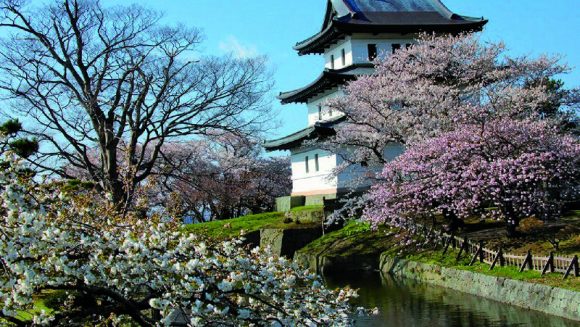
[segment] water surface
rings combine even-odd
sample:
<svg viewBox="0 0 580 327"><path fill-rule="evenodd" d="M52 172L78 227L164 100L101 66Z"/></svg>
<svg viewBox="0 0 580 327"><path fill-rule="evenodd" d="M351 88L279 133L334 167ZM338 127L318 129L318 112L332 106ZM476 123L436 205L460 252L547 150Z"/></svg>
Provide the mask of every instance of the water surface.
<svg viewBox="0 0 580 327"><path fill-rule="evenodd" d="M327 284L332 287L342 287L347 285L359 289L359 298L355 300L355 305L373 308L377 306L381 314L371 317L357 318L356 326L364 327L373 326L436 327L442 326L505 327L519 326L557 327L580 326L580 322L576 322L509 305L463 293L410 280L395 278L388 276L382 276L378 273L363 273L354 275L330 276L325 277Z"/></svg>

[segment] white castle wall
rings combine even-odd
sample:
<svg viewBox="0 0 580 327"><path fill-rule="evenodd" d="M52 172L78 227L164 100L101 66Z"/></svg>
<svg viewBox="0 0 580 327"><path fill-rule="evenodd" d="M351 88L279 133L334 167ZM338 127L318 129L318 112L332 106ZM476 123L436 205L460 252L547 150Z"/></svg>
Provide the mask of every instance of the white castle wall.
<svg viewBox="0 0 580 327"><path fill-rule="evenodd" d="M377 44L377 52L378 56L389 56L392 52L392 44L399 44L403 49L407 44L411 44L415 42L413 37L405 38L396 37L384 35L386 36L379 35L375 36L366 34L358 34L353 36L349 42L353 53L352 55L354 64L363 63L369 63L368 52L368 44Z"/></svg>
<svg viewBox="0 0 580 327"><path fill-rule="evenodd" d="M371 180L367 178L365 182L365 177L371 177L382 170L383 166L375 167L363 167L359 165L353 165L338 174L338 176L332 176L333 170L339 165L343 163L342 157L338 154L331 153L320 149L309 149L308 151L298 152L293 152L291 157L292 165L292 172L293 188L292 195L307 195L330 194L367 187L371 185ZM386 147L384 151L385 159L391 161L404 152L404 147L399 144L391 144ZM315 165L315 157L318 153L319 169L317 172ZM309 172L306 172L306 157L308 157L309 163Z"/></svg>
<svg viewBox="0 0 580 327"><path fill-rule="evenodd" d="M329 177L332 171L336 166L336 155L320 149L310 149L310 150L297 153L293 152L291 157L292 165L292 174L293 188L292 195L306 195L329 194L336 193L337 185L337 177ZM318 153L319 169L317 172L315 165L315 157ZM309 160L309 172L306 172L306 166L305 159L307 156Z"/></svg>
<svg viewBox="0 0 580 327"><path fill-rule="evenodd" d="M343 40L340 41L325 51L324 56L325 64L325 68L329 69L333 69L332 62L331 58L334 58L334 69L340 69L349 66L353 64L353 58L352 45L350 41L350 35ZM342 52L343 48L345 51L345 64L343 64L342 59Z"/></svg>
<svg viewBox="0 0 580 327"><path fill-rule="evenodd" d="M329 99L343 95L344 93L341 89L337 88L325 93L321 96L312 100L307 104L308 110L308 126L314 125L320 119L318 109L319 105L323 105L322 110L322 120L326 120L337 117L341 114L338 110L329 110L329 108L324 107L324 103Z"/></svg>
<svg viewBox="0 0 580 327"><path fill-rule="evenodd" d="M349 36L327 49L324 55L325 63L325 68L332 69L332 58L334 58L334 69L340 69L354 64L369 63L368 44L377 44L377 52L379 56L383 56L392 54L392 44L399 44L403 49L408 44L414 43L417 35L411 35L402 39L400 35L386 34L380 34L376 35L368 34L354 34L353 36ZM345 64L342 63L342 50L345 49Z"/></svg>

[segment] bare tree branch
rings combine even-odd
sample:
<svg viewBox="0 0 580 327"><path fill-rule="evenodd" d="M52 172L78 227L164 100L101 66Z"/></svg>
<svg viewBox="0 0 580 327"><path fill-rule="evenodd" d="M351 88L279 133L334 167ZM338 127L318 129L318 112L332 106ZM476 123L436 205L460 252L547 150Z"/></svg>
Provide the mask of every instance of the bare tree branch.
<svg viewBox="0 0 580 327"><path fill-rule="evenodd" d="M240 60L230 58L200 57L195 51L201 40L199 31L181 26L169 27L158 24L161 15L137 6L105 8L97 1L64 0L39 8L24 5L22 1L0 0L0 28L12 34L2 40L0 55L0 89L5 100L9 100L15 109L15 113L34 121L29 133L39 136L43 143L39 156L32 161L38 168L68 178L72 174L66 168L82 169L104 190L111 193L116 202L129 202L134 188L151 174L156 163L162 159L161 150L164 144L222 131L242 135L261 133L270 119L269 104L264 97L271 85L264 58Z"/></svg>

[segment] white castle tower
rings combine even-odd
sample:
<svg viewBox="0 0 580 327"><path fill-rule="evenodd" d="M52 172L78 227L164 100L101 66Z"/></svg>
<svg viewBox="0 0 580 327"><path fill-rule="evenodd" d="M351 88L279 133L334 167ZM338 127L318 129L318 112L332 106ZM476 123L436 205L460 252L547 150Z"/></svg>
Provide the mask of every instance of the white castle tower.
<svg viewBox="0 0 580 327"><path fill-rule="evenodd" d="M292 175L293 185L292 196L304 196L307 204L320 203L323 198L330 199L335 198L340 194L351 191L349 182L356 177L357 171L351 170L332 177L332 170L342 163L338 154L320 149L306 140L321 139L334 133L334 126L341 123L342 114L324 107L324 102L328 99L342 94L341 87L359 75L372 73L374 69L371 61L379 54L392 53L413 43L419 33L457 33L481 30L488 20L457 15L449 10L440 0L329 0L321 31L315 35L294 45L299 55L317 54L324 56L325 66L321 75L309 85L293 91L280 93L279 98L283 104L294 103L305 103L308 108L308 125L305 129L276 140L267 141L264 145L267 151L289 150L292 158ZM398 155L401 151L400 147L395 146L385 150L385 156L389 158Z"/></svg>

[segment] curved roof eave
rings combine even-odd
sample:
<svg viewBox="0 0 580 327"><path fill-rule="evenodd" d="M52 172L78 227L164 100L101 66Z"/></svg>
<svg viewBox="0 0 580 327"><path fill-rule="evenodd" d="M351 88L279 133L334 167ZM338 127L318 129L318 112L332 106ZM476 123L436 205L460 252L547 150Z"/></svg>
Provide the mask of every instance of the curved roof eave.
<svg viewBox="0 0 580 327"><path fill-rule="evenodd" d="M331 21L329 25L325 29L309 38L297 43L293 47L293 49L299 52L300 56L307 53L302 53L311 46L319 43L324 39L330 39L326 43L331 40L335 40L338 36L337 30L334 25L334 21Z"/></svg>
<svg viewBox="0 0 580 327"><path fill-rule="evenodd" d="M461 18L462 20L452 24L421 24L413 25L393 24L389 25L375 24L353 24L337 21L333 21L324 31L296 44L293 49L298 51L299 55L316 54L322 54L327 47L349 34L358 32L363 33L367 32L378 33L399 33L406 34L426 32L452 33L471 32L477 32L482 30L484 26L489 20L480 18L474 21L472 17L462 16L456 16Z"/></svg>
<svg viewBox="0 0 580 327"><path fill-rule="evenodd" d="M315 126L311 126L304 129L284 137L278 139L265 141L262 146L268 151L286 150L292 148L295 144L297 145L310 136L315 130Z"/></svg>
<svg viewBox="0 0 580 327"><path fill-rule="evenodd" d="M372 2L360 0L328 0L324 21L320 32L307 39L297 43L293 48L298 51L299 55L314 54L321 54L330 45L347 34L357 32L357 28L363 32L371 26L375 26L372 32L397 33L407 34L421 32L446 32L455 33L471 31L479 31L488 21L483 18L477 18L459 15L454 13L440 0L393 0L381 2ZM402 15L407 17L406 22L402 22L398 17ZM349 25L353 25L353 28L344 28ZM429 14L431 19L425 19ZM434 16L439 17L433 21Z"/></svg>
<svg viewBox="0 0 580 327"><path fill-rule="evenodd" d="M374 67L372 63L362 63L360 64L355 64L341 69L335 70L325 69L321 75L316 80L304 87L292 91L280 93L277 98L284 104L293 103L304 103L314 96L331 88L345 83L356 78L357 75L371 72L366 71L359 71L365 69L370 69Z"/></svg>
<svg viewBox="0 0 580 327"><path fill-rule="evenodd" d="M301 146L305 140L313 139L319 137L326 137L334 133L334 126L345 120L345 116L339 116L329 120L317 122L313 125L289 135L278 139L266 141L263 143L263 147L268 151L289 150Z"/></svg>

